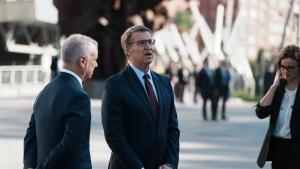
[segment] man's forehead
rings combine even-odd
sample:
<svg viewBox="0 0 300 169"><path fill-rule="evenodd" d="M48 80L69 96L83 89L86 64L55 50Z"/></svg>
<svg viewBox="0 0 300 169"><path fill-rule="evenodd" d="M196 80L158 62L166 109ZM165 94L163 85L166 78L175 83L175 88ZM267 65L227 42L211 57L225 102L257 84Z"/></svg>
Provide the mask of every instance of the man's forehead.
<svg viewBox="0 0 300 169"><path fill-rule="evenodd" d="M132 34L132 38L145 37L151 37L150 33L146 31L144 32L135 32Z"/></svg>

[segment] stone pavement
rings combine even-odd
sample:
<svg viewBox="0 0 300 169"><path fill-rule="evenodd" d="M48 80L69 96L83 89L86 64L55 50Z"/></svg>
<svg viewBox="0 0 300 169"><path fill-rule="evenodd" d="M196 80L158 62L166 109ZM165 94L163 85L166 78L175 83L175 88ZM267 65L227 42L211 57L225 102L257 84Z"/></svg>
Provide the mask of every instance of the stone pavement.
<svg viewBox="0 0 300 169"><path fill-rule="evenodd" d="M188 101L186 104L176 103L181 133L181 144L179 169L257 169L255 161L267 127L268 120L260 120L255 117L254 108L255 103L247 103L235 98L231 98L228 103L228 120L215 122L201 120L200 104L196 105ZM0 98L0 169L17 169L23 167L22 162L23 140L32 109L34 97L25 97L21 98ZM93 164L93 168L98 169L103 169L107 168L110 151L104 139L100 115L101 100L92 100L92 119L91 142L91 151ZM265 166L266 169L270 169L270 163Z"/></svg>

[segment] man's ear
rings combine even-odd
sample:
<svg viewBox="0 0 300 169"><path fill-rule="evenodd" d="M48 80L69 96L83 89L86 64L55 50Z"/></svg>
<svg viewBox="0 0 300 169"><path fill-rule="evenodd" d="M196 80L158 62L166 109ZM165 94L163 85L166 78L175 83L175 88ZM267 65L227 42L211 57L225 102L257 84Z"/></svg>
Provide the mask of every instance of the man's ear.
<svg viewBox="0 0 300 169"><path fill-rule="evenodd" d="M125 53L128 57L130 52L131 52L131 48L130 50L129 46L126 46L126 47Z"/></svg>
<svg viewBox="0 0 300 169"><path fill-rule="evenodd" d="M83 56L80 56L78 60L80 67L84 67L83 68L87 65L86 64L87 61L86 56L82 55Z"/></svg>

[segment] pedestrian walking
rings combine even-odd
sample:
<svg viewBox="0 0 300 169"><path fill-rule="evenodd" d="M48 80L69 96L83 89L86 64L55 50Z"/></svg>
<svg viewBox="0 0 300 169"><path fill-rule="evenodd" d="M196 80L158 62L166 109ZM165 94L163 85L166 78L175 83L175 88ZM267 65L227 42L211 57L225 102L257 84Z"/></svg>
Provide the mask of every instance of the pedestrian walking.
<svg viewBox="0 0 300 169"><path fill-rule="evenodd" d="M184 101L184 97L186 85L188 84L189 80L189 73L185 66L181 64L179 67L179 69L177 71L178 82L176 84L176 91L177 89L176 95L177 93L176 97L179 102L183 103Z"/></svg>
<svg viewBox="0 0 300 169"><path fill-rule="evenodd" d="M227 66L228 66L225 62L224 60L221 60L219 65L217 69L215 71L215 77L214 75L215 80L213 80L217 83L214 83L214 91L215 105L214 110L216 113L216 117L218 113L219 98L220 99L222 99L222 101L221 116L222 120L226 120L227 119L226 112L226 103L230 95L230 82L231 78L230 73Z"/></svg>
<svg viewBox="0 0 300 169"><path fill-rule="evenodd" d="M214 108L213 93L214 82L213 71L209 68L208 64L208 60L206 57L203 62L203 66L199 73L198 73L196 77L196 81L198 86L194 88L198 88L200 91L201 96L203 101L202 110L202 114L203 120L207 120L207 101L210 100L211 104L211 106L212 120L216 120L216 113Z"/></svg>

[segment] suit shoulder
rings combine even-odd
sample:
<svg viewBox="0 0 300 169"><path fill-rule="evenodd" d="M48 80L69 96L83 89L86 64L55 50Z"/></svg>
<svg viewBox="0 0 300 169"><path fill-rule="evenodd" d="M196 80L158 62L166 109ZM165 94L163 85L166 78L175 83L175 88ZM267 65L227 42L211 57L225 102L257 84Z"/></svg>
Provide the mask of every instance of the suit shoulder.
<svg viewBox="0 0 300 169"><path fill-rule="evenodd" d="M88 96L88 94L83 89L77 81L75 81L75 83L71 81L62 80L58 81L59 80L51 82L43 89L42 93L43 92L48 94L51 93L61 93L63 97L64 96L69 95L75 96L73 95L84 95Z"/></svg>
<svg viewBox="0 0 300 169"><path fill-rule="evenodd" d="M105 87L106 89L109 88L114 90L120 88L122 88L122 84L126 83L126 80L124 79L125 73L124 75L124 71L121 71L117 73L112 75L113 76L108 77L105 81Z"/></svg>
<svg viewBox="0 0 300 169"><path fill-rule="evenodd" d="M164 81L170 81L170 79L168 75L160 74L156 72L152 71L154 75L158 77L160 79Z"/></svg>
<svg viewBox="0 0 300 169"><path fill-rule="evenodd" d="M105 83L118 83L122 78L122 72L118 72L118 73L112 75L105 80Z"/></svg>

